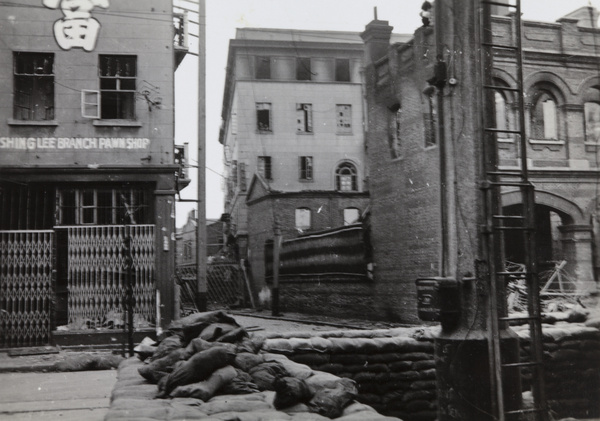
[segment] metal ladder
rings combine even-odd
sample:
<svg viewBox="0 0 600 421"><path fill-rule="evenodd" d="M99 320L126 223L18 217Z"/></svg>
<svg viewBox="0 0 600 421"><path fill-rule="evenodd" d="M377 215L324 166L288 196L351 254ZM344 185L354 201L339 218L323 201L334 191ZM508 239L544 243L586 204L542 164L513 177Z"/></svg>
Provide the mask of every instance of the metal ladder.
<svg viewBox="0 0 600 421"><path fill-rule="evenodd" d="M489 268L489 351L492 392L492 410L496 420L525 420L548 421L549 417L545 390L539 285L535 248L535 205L534 188L528 177L524 106L521 18L521 0L504 1L480 0L480 27L483 109L483 133L484 139L483 152L485 163L485 178L481 186L485 194L485 225L482 230ZM527 296L527 317L509 318L507 314L506 298L502 284L507 285L508 277L515 274L504 269L504 254L503 243L504 232L519 232L523 235L525 272ZM505 408L503 381L503 369L511 369L529 367L532 371L531 385L534 403L532 408L509 410ZM512 319L528 322L531 344L529 362L503 363L500 334ZM492 31L491 6L505 7L513 11L514 37L512 45L494 43ZM517 102L517 112L514 129L498 128L495 119L495 106L494 95L496 91L512 94ZM516 87L507 87L493 82L493 52L507 54L514 58L516 66L514 76ZM500 168L497 136L502 133L512 135L516 140L520 168L508 171ZM521 192L522 204L521 215L503 215L500 194L502 189L517 189Z"/></svg>

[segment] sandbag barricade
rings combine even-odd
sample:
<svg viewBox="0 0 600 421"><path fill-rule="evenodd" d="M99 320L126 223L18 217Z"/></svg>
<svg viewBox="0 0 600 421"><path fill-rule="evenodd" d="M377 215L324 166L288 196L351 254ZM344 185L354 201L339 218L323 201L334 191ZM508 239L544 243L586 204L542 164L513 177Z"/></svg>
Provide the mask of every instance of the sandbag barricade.
<svg viewBox="0 0 600 421"><path fill-rule="evenodd" d="M250 338L246 331L230 316L222 312L196 313L173 324L167 335L149 356L148 344L143 347L144 353L138 358L129 358L119 366L118 379L111 397L111 406L105 418L106 421L127 420L173 420L177 419L232 420L307 420L314 421L336 419L343 421L362 420L383 421L402 421L397 418L383 416L367 405L360 404L353 399L357 396L356 382L313 370L306 365L295 362L283 355L265 352L262 348L265 338L257 337Z"/></svg>

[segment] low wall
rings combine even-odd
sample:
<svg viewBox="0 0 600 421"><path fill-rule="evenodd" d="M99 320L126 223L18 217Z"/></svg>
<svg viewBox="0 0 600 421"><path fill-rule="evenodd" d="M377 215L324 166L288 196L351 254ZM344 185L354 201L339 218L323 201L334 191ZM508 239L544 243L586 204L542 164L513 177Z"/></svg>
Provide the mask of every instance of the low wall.
<svg viewBox="0 0 600 421"><path fill-rule="evenodd" d="M429 327L425 328L409 328L298 333L283 335L268 335L263 345L264 351L283 354L293 361L307 365L314 369L353 379L357 382L359 394L357 400L373 407L380 413L401 418L406 421L434 421L437 416L437 404L436 381L433 342L439 328ZM546 388L550 407L558 418L569 417L600 417L600 329L572 323L559 323L555 325L544 325L544 353L546 365ZM514 327L520 337L525 361L529 345L529 335L526 327ZM523 391L529 390L530 373L523 370Z"/></svg>

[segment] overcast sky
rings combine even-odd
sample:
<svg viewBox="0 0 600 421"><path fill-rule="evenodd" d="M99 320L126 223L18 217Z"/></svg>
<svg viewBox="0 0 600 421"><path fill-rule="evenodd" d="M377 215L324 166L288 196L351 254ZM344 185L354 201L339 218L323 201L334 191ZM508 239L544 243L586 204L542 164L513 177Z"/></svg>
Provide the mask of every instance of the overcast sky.
<svg viewBox="0 0 600 421"><path fill-rule="evenodd" d="M235 28L246 27L348 31L362 32L366 24L373 19L376 6L378 19L388 21L395 33L412 34L421 24L419 14L422 0L206 0L206 83L207 87L206 108L206 217L218 219L223 211L223 178L222 149L218 139L226 64L229 40L235 37ZM176 144L190 143L191 165L196 165L197 143L197 57L188 54L176 72ZM522 0L523 19L554 22L559 18L583 6L591 5L600 10L600 0ZM176 223L179 228L186 222L188 212L197 206L192 203L181 203L177 205ZM182 198L195 199L197 190L196 171L190 168L192 182L181 194ZM174 4L192 8L193 4L184 0L174 0ZM197 52L196 38L191 37L190 51ZM197 25L190 24L190 32L197 35ZM197 15L189 14L190 19L197 22Z"/></svg>

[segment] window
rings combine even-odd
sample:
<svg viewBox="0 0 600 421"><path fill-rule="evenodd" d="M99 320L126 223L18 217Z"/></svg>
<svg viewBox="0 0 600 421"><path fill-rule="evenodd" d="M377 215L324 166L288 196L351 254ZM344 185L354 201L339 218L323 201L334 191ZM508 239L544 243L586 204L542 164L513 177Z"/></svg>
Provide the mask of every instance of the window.
<svg viewBox="0 0 600 421"><path fill-rule="evenodd" d="M313 157L309 156L300 156L299 159L299 180L313 180Z"/></svg>
<svg viewBox="0 0 600 421"><path fill-rule="evenodd" d="M246 168L245 163L240 162L238 165L239 171L239 182L240 190L242 191L246 191L247 187L246 176Z"/></svg>
<svg viewBox="0 0 600 421"><path fill-rule="evenodd" d="M313 133L312 122L312 104L296 104L297 128L297 133Z"/></svg>
<svg viewBox="0 0 600 421"><path fill-rule="evenodd" d="M73 188L69 189L60 189L59 194L59 225L102 225L125 224L141 224L150 223L150 206L151 196L147 190L127 188L117 189L109 188L89 189Z"/></svg>
<svg viewBox="0 0 600 421"><path fill-rule="evenodd" d="M543 91L538 94L537 100L534 103L534 107L532 111L531 120L531 137L534 139L548 139L557 140L558 138L557 122L558 118L557 113L556 101L552 95L549 92Z"/></svg>
<svg viewBox="0 0 600 421"><path fill-rule="evenodd" d="M99 60L100 89L101 101L101 119L118 119L135 120L135 96L136 92L137 58L133 56L108 55L100 55Z"/></svg>
<svg viewBox="0 0 600 421"><path fill-rule="evenodd" d="M353 224L359 221L360 215L359 210L356 208L345 208L343 211L344 225L348 225Z"/></svg>
<svg viewBox="0 0 600 421"><path fill-rule="evenodd" d="M184 244L184 251L183 256L186 261L189 260L191 260L193 257L193 250L192 241L190 240L186 240Z"/></svg>
<svg viewBox="0 0 600 421"><path fill-rule="evenodd" d="M494 92L495 106L495 112L496 128L500 130L506 130L509 128L508 113L506 101L504 96L500 92L496 91ZM506 133L498 132L497 135L500 138L506 138L510 136Z"/></svg>
<svg viewBox="0 0 600 421"><path fill-rule="evenodd" d="M336 122L337 132L339 134L352 134L352 120L351 105L343 104L337 104L336 107L336 114L337 118Z"/></svg>
<svg viewBox="0 0 600 421"><path fill-rule="evenodd" d="M401 111L399 108L396 110L390 110L388 116L388 139L391 157L393 159L400 157L400 143L401 139L400 128Z"/></svg>
<svg viewBox="0 0 600 421"><path fill-rule="evenodd" d="M16 120L39 121L54 120L54 79L53 66L54 54L32 53L26 53L18 52L14 54L14 92L13 115Z"/></svg>
<svg viewBox="0 0 600 421"><path fill-rule="evenodd" d="M424 122L424 129L425 147L431 147L436 145L436 136L437 122L436 109L435 109L432 96L427 97L428 102L429 112L423 114Z"/></svg>
<svg viewBox="0 0 600 421"><path fill-rule="evenodd" d="M585 122L585 131L586 141L591 142L600 142L600 104L593 102L587 102L584 104Z"/></svg>
<svg viewBox="0 0 600 421"><path fill-rule="evenodd" d="M298 231L302 232L311 229L311 213L310 209L306 208L296 208L295 211L295 226Z"/></svg>
<svg viewBox="0 0 600 421"><path fill-rule="evenodd" d="M256 106L257 126L257 130L263 132L272 132L271 125L271 103L257 103Z"/></svg>
<svg viewBox="0 0 600 421"><path fill-rule="evenodd" d="M272 178L272 174L271 157L269 156L259 156L258 159L258 172L261 176L267 180L271 180Z"/></svg>
<svg viewBox="0 0 600 421"><path fill-rule="evenodd" d="M588 142L600 142L600 87L596 86L587 89L584 93L584 117L585 139Z"/></svg>
<svg viewBox="0 0 600 421"><path fill-rule="evenodd" d="M344 162L337 167L335 175L336 181L336 190L341 191L358 191L357 182L357 174L356 167L352 164L348 162Z"/></svg>
<svg viewBox="0 0 600 421"><path fill-rule="evenodd" d="M311 70L311 62L310 58L297 58L296 63L296 80L311 80L312 73Z"/></svg>
<svg viewBox="0 0 600 421"><path fill-rule="evenodd" d="M335 59L335 81L344 82L350 82L350 63L349 59Z"/></svg>
<svg viewBox="0 0 600 421"><path fill-rule="evenodd" d="M270 57L260 56L255 58L255 79L271 79L271 68Z"/></svg>

